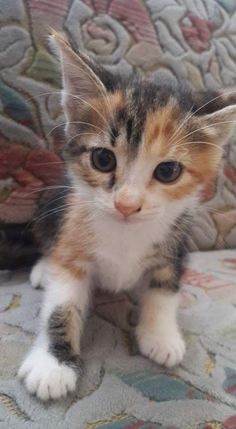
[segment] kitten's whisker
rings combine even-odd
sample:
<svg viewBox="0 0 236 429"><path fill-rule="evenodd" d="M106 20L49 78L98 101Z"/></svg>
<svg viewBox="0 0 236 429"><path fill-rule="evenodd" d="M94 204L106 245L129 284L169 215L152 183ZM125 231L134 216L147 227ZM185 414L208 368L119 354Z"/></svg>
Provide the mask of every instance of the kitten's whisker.
<svg viewBox="0 0 236 429"><path fill-rule="evenodd" d="M215 242L215 228L210 225L208 225L208 228L207 230L208 231L204 230L204 235L205 233L206 237L212 241L213 238ZM181 230L179 225L176 225L176 228L181 232L185 232ZM209 228L212 232L212 235L209 230ZM193 237L193 241L195 241L194 239ZM222 239L225 241L223 238ZM191 226L191 223L190 224Z"/></svg>
<svg viewBox="0 0 236 429"><path fill-rule="evenodd" d="M186 138L198 132L208 128L224 124L229 124L231 123L236 124L236 123L235 119L234 121L222 121L210 124L203 127L201 127L187 134L180 139L175 142L176 145L182 141Z"/></svg>
<svg viewBox="0 0 236 429"><path fill-rule="evenodd" d="M83 121L71 121L69 122L65 122L58 125L52 128L46 136L47 137L56 129L63 126L71 124L78 124L87 125L99 130L102 132L104 132L104 130L103 130L99 127L91 123Z"/></svg>
<svg viewBox="0 0 236 429"><path fill-rule="evenodd" d="M72 208L77 207L77 204L66 204L58 208L54 208L49 210L41 215L37 217L32 219L32 223L36 223L40 222L49 216L63 211L69 208Z"/></svg>
<svg viewBox="0 0 236 429"><path fill-rule="evenodd" d="M100 133L85 132L76 134L70 139L65 142L68 144L72 141L77 137L80 137L82 135L89 135L100 136L102 133L102 131L98 132ZM71 161L74 159L70 159ZM105 130L104 133L102 134L105 134Z"/></svg>
<svg viewBox="0 0 236 429"><path fill-rule="evenodd" d="M62 164L63 165L64 163L62 159L59 161L51 161L42 163L40 162L30 162L30 165L33 166L37 166L52 165Z"/></svg>
<svg viewBox="0 0 236 429"><path fill-rule="evenodd" d="M170 145L172 144L175 137L179 134L183 127L185 123L189 120L192 115L191 116L192 108L195 105L192 105L191 109L188 111L185 117L182 122L181 122L179 126L172 136L169 143Z"/></svg>
<svg viewBox="0 0 236 429"><path fill-rule="evenodd" d="M195 144L202 144L212 146L219 150L219 151L224 152L224 148L220 146L217 145L217 144L205 141L188 141L186 142L179 145L178 144L178 148L181 147L190 145Z"/></svg>
<svg viewBox="0 0 236 429"><path fill-rule="evenodd" d="M57 91L52 91L44 92L34 96L27 98L26 99L27 102L38 98L43 96L48 95L61 94L61 90Z"/></svg>
<svg viewBox="0 0 236 429"><path fill-rule="evenodd" d="M53 132L55 130L61 127L61 128L65 126L66 124L67 126L67 122L62 122L64 123L61 123L55 126L46 134L46 138L50 136ZM62 131L64 132L64 127Z"/></svg>
<svg viewBox="0 0 236 429"><path fill-rule="evenodd" d="M52 199L51 199L48 201L47 202L44 206L44 207L48 207L51 203L55 203L55 202L60 200L64 198L67 194L68 191L65 191L64 194L62 194L56 198ZM56 208L55 209L56 211Z"/></svg>
<svg viewBox="0 0 236 429"><path fill-rule="evenodd" d="M234 216L233 214L233 216L227 213L221 212L221 211L217 209L212 207L208 207L207 204L208 203L204 203L203 202L204 206L209 213L218 214L219 214L226 219L231 221L234 222L236 221L236 215ZM233 208L232 209L233 211Z"/></svg>
<svg viewBox="0 0 236 429"><path fill-rule="evenodd" d="M44 192L50 190L58 189L62 188L71 189L76 189L75 187L71 186L64 186L57 185L53 186L43 186L42 188L38 189L35 190L30 192L26 191L26 194L30 196L31 195L35 193Z"/></svg>
<svg viewBox="0 0 236 429"><path fill-rule="evenodd" d="M214 97L207 102L200 106L198 109L193 112L192 113L190 117L194 116L197 113L205 107L214 101L222 97L224 97L228 95L230 95L234 93L236 93L236 90L229 90L231 91L227 91L220 94L215 97ZM222 108L225 107L227 106L222 106ZM235 102L234 104L236 104ZM230 103L229 105L231 105Z"/></svg>

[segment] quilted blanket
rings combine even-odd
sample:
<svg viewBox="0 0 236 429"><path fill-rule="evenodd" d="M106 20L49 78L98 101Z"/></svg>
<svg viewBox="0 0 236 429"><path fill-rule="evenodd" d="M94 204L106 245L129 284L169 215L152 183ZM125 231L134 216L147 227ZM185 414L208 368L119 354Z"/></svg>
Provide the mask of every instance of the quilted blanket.
<svg viewBox="0 0 236 429"><path fill-rule="evenodd" d="M94 308L88 320L83 341L82 353L85 363L84 374L76 394L63 401L44 405L34 398L29 396L25 389L14 376L24 355L29 348L38 325L38 313L43 292L30 287L26 273L21 272L16 274L2 273L0 292L0 429L7 429L186 429L236 429L236 251L224 251L197 253L192 255L182 283L182 308L180 314L180 321L187 344L187 352L182 365L172 371L159 366L140 356L135 344L132 329L133 321L130 315L134 305L129 297L122 295L116 297L99 295L94 302Z"/></svg>
<svg viewBox="0 0 236 429"><path fill-rule="evenodd" d="M48 47L47 38L50 27L66 33L76 49L81 49L110 69L129 73L136 67L141 73L151 71L160 78L167 75L172 79L184 78L197 89L209 88L214 89L235 85L236 75L236 2L231 0L51 0L0 0L0 233L0 249L9 248L9 259L12 253L11 248L19 241L28 242L24 237L25 225L31 219L42 190L57 183L62 173L62 167L59 152L63 142L63 127L64 119L61 113L59 98L60 76L56 63ZM193 235L192 247L206 249L236 246L236 145L234 136L226 148L224 159L217 180L209 183L205 190Z"/></svg>

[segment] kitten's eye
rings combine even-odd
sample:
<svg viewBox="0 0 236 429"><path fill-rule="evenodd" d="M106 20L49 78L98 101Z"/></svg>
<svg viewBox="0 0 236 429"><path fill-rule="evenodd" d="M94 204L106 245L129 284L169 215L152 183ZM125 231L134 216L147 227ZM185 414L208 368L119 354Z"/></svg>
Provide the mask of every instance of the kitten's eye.
<svg viewBox="0 0 236 429"><path fill-rule="evenodd" d="M154 171L154 175L155 179L163 183L169 183L173 182L178 179L182 172L183 168L182 164L178 162L173 161L169 161L167 162L163 162L158 165Z"/></svg>
<svg viewBox="0 0 236 429"><path fill-rule="evenodd" d="M107 149L103 148L95 148L92 152L91 157L91 161L94 168L105 173L107 173L113 171L116 167L116 158L113 152Z"/></svg>

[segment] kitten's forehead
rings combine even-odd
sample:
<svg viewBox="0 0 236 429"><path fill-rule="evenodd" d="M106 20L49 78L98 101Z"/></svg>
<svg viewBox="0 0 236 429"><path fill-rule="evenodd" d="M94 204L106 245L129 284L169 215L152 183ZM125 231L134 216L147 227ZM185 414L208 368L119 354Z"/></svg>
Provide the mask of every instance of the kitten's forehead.
<svg viewBox="0 0 236 429"><path fill-rule="evenodd" d="M141 144L145 143L147 149L161 132L165 137L170 137L178 123L178 121L191 107L192 100L190 92L185 88L174 86L173 83L166 83L160 86L156 81L148 79L134 79L132 83L125 88L123 92L123 103L117 115L118 120L118 124L125 128L126 134L127 148L131 156L136 156L139 151Z"/></svg>

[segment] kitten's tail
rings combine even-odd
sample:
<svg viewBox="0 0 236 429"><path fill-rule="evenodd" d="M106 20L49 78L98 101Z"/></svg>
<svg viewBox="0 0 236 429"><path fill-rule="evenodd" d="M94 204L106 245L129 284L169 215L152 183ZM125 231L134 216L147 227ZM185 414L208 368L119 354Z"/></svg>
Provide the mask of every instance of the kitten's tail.
<svg viewBox="0 0 236 429"><path fill-rule="evenodd" d="M40 256L39 251L34 240L32 232L28 224L23 224L19 225L17 224L0 224L0 270L14 270L28 267L33 265Z"/></svg>

